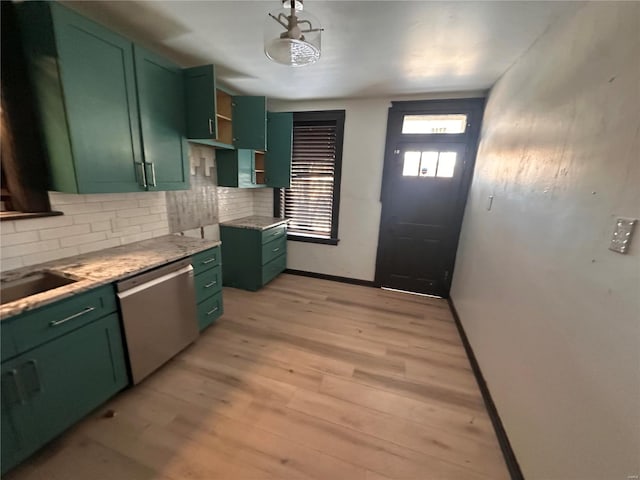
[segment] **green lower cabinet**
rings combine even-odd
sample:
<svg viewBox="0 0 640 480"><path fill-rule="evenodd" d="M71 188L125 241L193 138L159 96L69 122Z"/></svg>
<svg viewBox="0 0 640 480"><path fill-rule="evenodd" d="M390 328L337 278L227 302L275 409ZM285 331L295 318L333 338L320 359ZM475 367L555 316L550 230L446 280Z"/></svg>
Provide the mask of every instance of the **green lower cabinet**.
<svg viewBox="0 0 640 480"><path fill-rule="evenodd" d="M18 377L18 370L25 361L21 358L12 361L4 362L1 368L1 462L2 475L11 468L32 453L39 445L38 435L33 406L30 402L25 401L23 387Z"/></svg>
<svg viewBox="0 0 640 480"><path fill-rule="evenodd" d="M225 266L224 285L252 291L257 291L279 274L286 269L286 225L279 225L263 231L254 229L221 225L220 230Z"/></svg>
<svg viewBox="0 0 640 480"><path fill-rule="evenodd" d="M194 270L195 275L194 280L196 295L198 321L200 330L202 331L213 323L222 315L223 311L222 288L223 283L222 276L222 269L220 248L219 246L198 253L192 256L191 260Z"/></svg>
<svg viewBox="0 0 640 480"><path fill-rule="evenodd" d="M26 352L2 364L2 472L4 473L85 416L127 385L128 379L118 314L113 313Z"/></svg>
<svg viewBox="0 0 640 480"><path fill-rule="evenodd" d="M222 292L220 291L214 295L199 303L197 307L199 327L201 331L209 326L223 314L223 309Z"/></svg>

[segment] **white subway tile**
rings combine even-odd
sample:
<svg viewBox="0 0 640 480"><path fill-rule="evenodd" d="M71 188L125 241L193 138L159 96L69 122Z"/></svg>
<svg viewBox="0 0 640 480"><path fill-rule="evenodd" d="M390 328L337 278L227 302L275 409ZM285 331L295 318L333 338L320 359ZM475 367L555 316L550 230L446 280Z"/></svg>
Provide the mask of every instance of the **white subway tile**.
<svg viewBox="0 0 640 480"><path fill-rule="evenodd" d="M13 258L3 259L0 263L0 271L4 272L10 270L11 270L22 267L23 266L23 262L21 257L17 257Z"/></svg>
<svg viewBox="0 0 640 480"><path fill-rule="evenodd" d="M90 232L90 227L87 223L82 225L76 225L46 229L44 229L39 231L40 239L45 240L66 237L70 237Z"/></svg>
<svg viewBox="0 0 640 480"><path fill-rule="evenodd" d="M150 215L149 208L143 207L137 208L132 208L120 210L115 213L119 217L126 218L143 216Z"/></svg>
<svg viewBox="0 0 640 480"><path fill-rule="evenodd" d="M62 205L59 209L67 215L74 215L78 214L98 212L102 211L102 203L80 203L78 204Z"/></svg>
<svg viewBox="0 0 640 480"><path fill-rule="evenodd" d="M78 246L78 249L81 254L100 250L113 247L120 246L121 242L120 238L114 238Z"/></svg>
<svg viewBox="0 0 640 480"><path fill-rule="evenodd" d="M5 233L3 230L0 245L0 247L5 247L18 244L29 243L37 241L40 239L37 231L33 231L14 233Z"/></svg>
<svg viewBox="0 0 640 480"><path fill-rule="evenodd" d="M132 225L134 226L130 226L120 229L117 230L119 231L106 232L108 238L123 237L121 236L134 234L142 232L141 231L141 229L140 225Z"/></svg>
<svg viewBox="0 0 640 480"><path fill-rule="evenodd" d="M72 217L67 215L60 215L62 216L43 217L39 218L19 220L15 222L15 227L16 231L27 231L58 227L71 225L73 221Z"/></svg>
<svg viewBox="0 0 640 480"><path fill-rule="evenodd" d="M21 256L25 256L42 252L58 249L60 245L57 239L42 241L22 244L1 248L0 253L2 258L9 258Z"/></svg>
<svg viewBox="0 0 640 480"><path fill-rule="evenodd" d="M60 206L70 204L76 204L85 202L85 196L80 194L72 194L57 192L49 192L49 199L51 204L56 206Z"/></svg>
<svg viewBox="0 0 640 480"><path fill-rule="evenodd" d="M126 244L143 240L153 238L153 236L152 232L146 232L142 233L139 233L131 235L126 235L121 237L121 241L123 245Z"/></svg>
<svg viewBox="0 0 640 480"><path fill-rule="evenodd" d="M92 222L90 225L92 233L93 232L110 231L112 227L112 225L110 221L101 221L99 222Z"/></svg>
<svg viewBox="0 0 640 480"><path fill-rule="evenodd" d="M13 233L16 231L15 228L15 222L13 221L3 221L5 222L0 222L0 234L4 235L5 234Z"/></svg>
<svg viewBox="0 0 640 480"><path fill-rule="evenodd" d="M23 262L25 266L38 264L67 257L76 255L79 253L77 248L72 247L70 248L66 248L58 249L51 251L47 252L43 252L32 255L22 257Z"/></svg>
<svg viewBox="0 0 640 480"><path fill-rule="evenodd" d="M104 240L107 238L105 232L96 232L80 235L76 235L71 237L67 237L60 239L60 245L63 247L68 247L80 245Z"/></svg>
<svg viewBox="0 0 640 480"><path fill-rule="evenodd" d="M76 224L91 223L101 221L107 221L116 216L115 212L94 212L90 213L80 214L73 215L73 223Z"/></svg>
<svg viewBox="0 0 640 480"><path fill-rule="evenodd" d="M101 202L103 212L104 211L116 211L131 208L132 202L128 200L119 200L115 201Z"/></svg>
<svg viewBox="0 0 640 480"><path fill-rule="evenodd" d="M165 205L151 206L149 208L150 213L153 214L159 213L160 214L165 213L166 215L167 209L166 203Z"/></svg>

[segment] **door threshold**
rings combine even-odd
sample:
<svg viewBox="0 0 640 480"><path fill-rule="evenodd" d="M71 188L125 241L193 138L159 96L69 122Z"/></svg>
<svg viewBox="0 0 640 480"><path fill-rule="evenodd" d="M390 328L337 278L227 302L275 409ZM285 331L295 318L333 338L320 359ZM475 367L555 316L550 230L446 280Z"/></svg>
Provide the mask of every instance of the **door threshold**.
<svg viewBox="0 0 640 480"><path fill-rule="evenodd" d="M386 287L380 287L384 290L392 291L402 293L426 297L439 299L443 299L445 297L434 295L421 293L408 291Z"/></svg>

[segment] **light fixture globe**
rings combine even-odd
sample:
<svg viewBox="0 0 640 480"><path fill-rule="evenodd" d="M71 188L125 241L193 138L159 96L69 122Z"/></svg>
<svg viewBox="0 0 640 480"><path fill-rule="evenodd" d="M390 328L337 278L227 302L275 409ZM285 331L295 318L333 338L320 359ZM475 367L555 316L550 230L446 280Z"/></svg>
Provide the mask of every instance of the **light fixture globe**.
<svg viewBox="0 0 640 480"><path fill-rule="evenodd" d="M265 47L265 53L267 57L276 62L282 64L296 67L308 65L312 64L318 61L320 57L320 49L309 42L286 38L286 39L277 38L272 40Z"/></svg>
<svg viewBox="0 0 640 480"><path fill-rule="evenodd" d="M265 23L264 38L264 50L267 57L273 61L284 65L298 67L313 64L319 60L321 52L321 30L319 21L308 12L304 11L300 0L295 0L292 5L290 0L285 0L282 8L269 13Z"/></svg>

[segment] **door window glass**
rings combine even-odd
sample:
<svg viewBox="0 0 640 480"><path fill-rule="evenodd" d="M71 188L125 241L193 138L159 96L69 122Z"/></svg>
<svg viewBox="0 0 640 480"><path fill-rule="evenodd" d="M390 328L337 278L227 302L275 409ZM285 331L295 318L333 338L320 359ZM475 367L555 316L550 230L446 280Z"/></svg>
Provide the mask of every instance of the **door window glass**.
<svg viewBox="0 0 640 480"><path fill-rule="evenodd" d="M424 177L434 177L449 178L453 177L454 173L457 156L457 152L420 151L408 151L404 153L403 176Z"/></svg>
<svg viewBox="0 0 640 480"><path fill-rule="evenodd" d="M467 123L467 115L461 114L451 114L449 115L404 115L402 129L402 134L460 134L465 132Z"/></svg>
<svg viewBox="0 0 640 480"><path fill-rule="evenodd" d="M457 152L440 152L439 155L437 170L437 177L453 177L456 162Z"/></svg>
<svg viewBox="0 0 640 480"><path fill-rule="evenodd" d="M421 156L420 173L420 177L432 177L436 176L436 172L438 163L438 151L424 151Z"/></svg>
<svg viewBox="0 0 640 480"><path fill-rule="evenodd" d="M418 176L418 172L420 163L421 152L417 151L407 151L404 155L403 173L401 174L404 176Z"/></svg>

